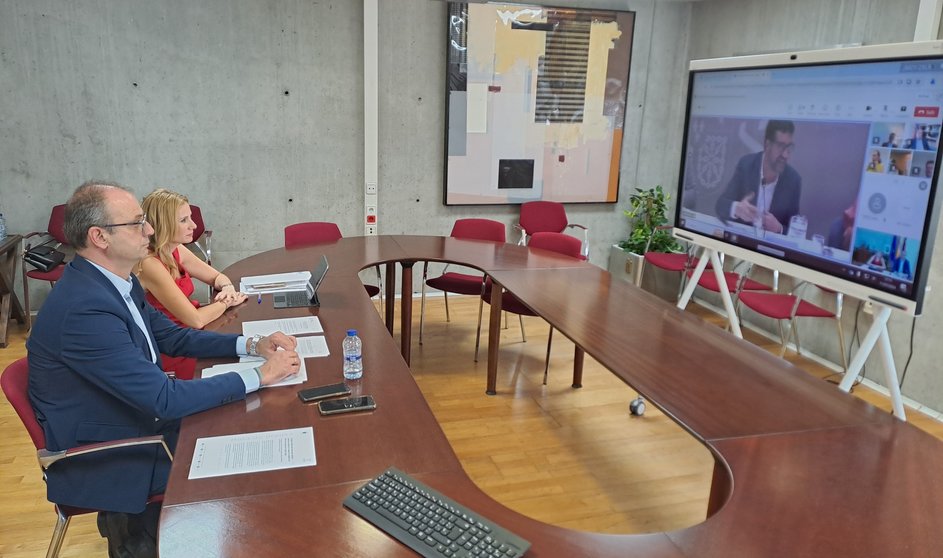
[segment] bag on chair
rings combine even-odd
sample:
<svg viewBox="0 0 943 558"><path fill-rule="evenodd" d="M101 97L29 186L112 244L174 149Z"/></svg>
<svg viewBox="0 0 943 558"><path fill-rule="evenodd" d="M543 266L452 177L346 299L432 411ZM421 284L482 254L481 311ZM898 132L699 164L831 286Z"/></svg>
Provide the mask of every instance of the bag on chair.
<svg viewBox="0 0 943 558"><path fill-rule="evenodd" d="M23 257L25 261L37 269L44 272L49 272L64 261L65 254L48 245L40 245L31 248L25 252Z"/></svg>

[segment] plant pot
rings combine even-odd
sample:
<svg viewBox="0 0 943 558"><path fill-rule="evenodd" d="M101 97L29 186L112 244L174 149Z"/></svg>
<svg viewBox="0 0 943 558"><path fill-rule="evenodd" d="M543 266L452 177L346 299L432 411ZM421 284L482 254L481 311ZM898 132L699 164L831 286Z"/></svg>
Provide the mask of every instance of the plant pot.
<svg viewBox="0 0 943 558"><path fill-rule="evenodd" d="M669 302L676 303L680 288L680 274L665 271L651 266L647 266L642 277L641 288L652 293ZM617 245L612 245L610 251L608 270L611 274L633 284L638 285L639 274L641 274L644 259L642 255L624 251Z"/></svg>
<svg viewBox="0 0 943 558"><path fill-rule="evenodd" d="M642 263L644 259L642 255L624 251L617 245L612 245L609 258L608 271L613 275L633 284L638 284L639 274L641 273Z"/></svg>

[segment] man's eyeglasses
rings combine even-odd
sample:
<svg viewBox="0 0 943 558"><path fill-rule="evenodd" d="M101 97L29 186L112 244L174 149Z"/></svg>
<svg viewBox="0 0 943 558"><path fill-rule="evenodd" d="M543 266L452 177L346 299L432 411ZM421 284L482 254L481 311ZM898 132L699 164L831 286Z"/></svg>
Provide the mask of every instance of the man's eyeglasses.
<svg viewBox="0 0 943 558"><path fill-rule="evenodd" d="M778 141L773 141L770 143L781 151L792 153L795 148L795 143L786 143Z"/></svg>
<svg viewBox="0 0 943 558"><path fill-rule="evenodd" d="M103 228L111 228L129 226L135 226L139 227L142 233L147 225L147 217L145 213L139 221L130 222L113 224L107 224L97 225L98 227Z"/></svg>

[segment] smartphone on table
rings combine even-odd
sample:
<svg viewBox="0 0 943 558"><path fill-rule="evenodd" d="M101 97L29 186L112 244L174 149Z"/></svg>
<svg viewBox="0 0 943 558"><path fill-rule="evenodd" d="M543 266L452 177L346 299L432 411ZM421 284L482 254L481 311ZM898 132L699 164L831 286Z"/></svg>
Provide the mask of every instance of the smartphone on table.
<svg viewBox="0 0 943 558"><path fill-rule="evenodd" d="M307 403L341 395L347 395L351 393L350 389L345 383L341 382L336 384L320 386L304 389L298 391L298 396L302 402Z"/></svg>
<svg viewBox="0 0 943 558"><path fill-rule="evenodd" d="M322 415L328 415L370 410L376 409L376 404L373 397L369 395L361 396L348 398L327 400L318 402L319 410Z"/></svg>

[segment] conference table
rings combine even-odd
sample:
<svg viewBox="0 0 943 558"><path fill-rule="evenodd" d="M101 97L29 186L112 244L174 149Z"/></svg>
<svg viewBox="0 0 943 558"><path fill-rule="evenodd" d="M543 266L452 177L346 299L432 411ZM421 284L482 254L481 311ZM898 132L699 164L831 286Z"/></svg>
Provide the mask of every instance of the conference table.
<svg viewBox="0 0 943 558"><path fill-rule="evenodd" d="M527 557L788 557L943 556L943 442L764 351L592 265L547 252L507 244L421 236L347 237L336 242L298 249L276 249L247 258L224 270L229 277L311 269L318 256L326 254L332 266L319 291L321 307L274 311L270 295L228 311L210 329L240 333L242 321L318 315L331 356L307 360L307 387L342 381L341 342L348 328L356 328L363 341L364 378L352 383L353 394L374 394L378 408L373 412L321 417L316 406L299 403L295 388L264 389L236 402L184 419L161 515L159 542L162 557L229 556L414 556L412 551L342 506L343 498L392 465L533 543ZM508 509L480 490L467 476L410 373L412 267L422 261L455 263L479 269L518 298L584 351L660 409L711 451L716 460L704 522L677 531L639 534L598 534L545 524ZM313 426L317 459L314 467L192 480L187 476L197 438ZM382 320L356 274L376 264L387 266L387 306ZM482 378L485 391L501 393L495 384L500 296L492 296L488 378ZM400 343L391 335L396 309L391 295L398 276L402 285Z"/></svg>

